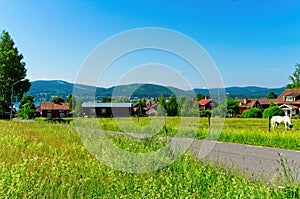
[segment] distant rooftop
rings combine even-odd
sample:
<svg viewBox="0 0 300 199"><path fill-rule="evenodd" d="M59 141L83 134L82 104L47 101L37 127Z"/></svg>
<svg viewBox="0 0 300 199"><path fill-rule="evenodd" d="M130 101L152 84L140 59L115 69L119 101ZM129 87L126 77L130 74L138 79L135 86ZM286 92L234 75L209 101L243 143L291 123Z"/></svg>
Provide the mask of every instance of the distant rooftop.
<svg viewBox="0 0 300 199"><path fill-rule="evenodd" d="M107 108L107 107L111 108L122 107L126 107L130 108L131 107L131 103L88 103L84 102L82 105L82 107L91 108L96 108L94 107L103 108Z"/></svg>

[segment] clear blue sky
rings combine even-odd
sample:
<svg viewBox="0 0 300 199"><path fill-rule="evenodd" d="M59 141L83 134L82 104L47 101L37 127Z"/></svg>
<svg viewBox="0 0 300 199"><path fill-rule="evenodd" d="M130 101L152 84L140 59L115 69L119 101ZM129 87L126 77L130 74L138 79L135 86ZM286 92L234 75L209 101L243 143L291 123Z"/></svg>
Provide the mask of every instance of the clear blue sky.
<svg viewBox="0 0 300 199"><path fill-rule="evenodd" d="M193 0L176 1L146 0L105 0L83 1L69 0L65 1L57 0L0 0L1 9L0 14L0 30L6 30L10 33L20 52L24 55L29 78L33 80L44 79L59 79L74 82L81 65L95 47L109 37L120 32L135 28L150 27L161 27L175 30L187 35L199 43L208 53L216 64L221 74L225 86L246 86L251 85L269 87L281 87L289 83L288 77L294 70L295 63L300 63L300 0ZM206 86L192 76L192 72L187 72L185 78L190 78L194 87L201 87ZM115 83L104 79L101 86L109 86ZM139 60L139 64L143 64L143 60ZM112 72L119 71L116 66L116 70Z"/></svg>

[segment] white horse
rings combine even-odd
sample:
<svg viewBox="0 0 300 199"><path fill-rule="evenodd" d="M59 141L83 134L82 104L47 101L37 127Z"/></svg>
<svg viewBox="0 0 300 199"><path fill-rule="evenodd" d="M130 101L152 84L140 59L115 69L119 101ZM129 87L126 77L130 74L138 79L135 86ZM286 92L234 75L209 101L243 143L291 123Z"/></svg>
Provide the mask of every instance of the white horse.
<svg viewBox="0 0 300 199"><path fill-rule="evenodd" d="M285 129L291 129L293 127L293 123L292 125L290 117L286 116L274 116L271 118L271 122L273 129L278 128L279 123L284 123L285 125Z"/></svg>

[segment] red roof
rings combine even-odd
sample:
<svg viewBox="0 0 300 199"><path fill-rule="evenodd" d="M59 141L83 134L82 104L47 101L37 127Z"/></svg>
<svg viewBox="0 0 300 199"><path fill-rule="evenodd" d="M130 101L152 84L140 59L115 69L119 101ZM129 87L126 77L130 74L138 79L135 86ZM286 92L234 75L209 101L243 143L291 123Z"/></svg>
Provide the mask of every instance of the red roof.
<svg viewBox="0 0 300 199"><path fill-rule="evenodd" d="M69 103L40 103L40 110L69 110Z"/></svg>
<svg viewBox="0 0 300 199"><path fill-rule="evenodd" d="M198 103L201 105L206 105L212 101L212 99L201 99L201 101L200 99Z"/></svg>

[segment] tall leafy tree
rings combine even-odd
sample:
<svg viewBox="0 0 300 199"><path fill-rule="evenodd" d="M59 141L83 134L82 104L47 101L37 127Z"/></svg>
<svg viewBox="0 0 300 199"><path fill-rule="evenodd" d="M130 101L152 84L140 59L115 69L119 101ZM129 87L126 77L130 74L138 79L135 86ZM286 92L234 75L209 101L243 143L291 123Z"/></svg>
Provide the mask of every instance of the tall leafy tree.
<svg viewBox="0 0 300 199"><path fill-rule="evenodd" d="M300 64L297 63L295 66L295 70L292 74L292 75L289 76L289 80L293 81L292 82L292 83L287 85L286 88L300 88Z"/></svg>
<svg viewBox="0 0 300 199"><path fill-rule="evenodd" d="M25 67L25 63L23 60L23 55L19 53L18 49L15 46L15 44L8 32L4 30L0 37L0 105L2 113L3 113L5 109L9 107L13 102L22 98L23 94L29 90L31 85L28 79L25 79L27 71ZM13 93L11 92L13 87ZM13 97L11 102L11 96Z"/></svg>
<svg viewBox="0 0 300 199"><path fill-rule="evenodd" d="M32 119L34 117L35 109L34 101L34 97L30 95L25 95L25 97L24 95L20 101L19 110L20 108L18 115L25 119Z"/></svg>
<svg viewBox="0 0 300 199"><path fill-rule="evenodd" d="M58 103L63 103L66 101L62 98L57 96L54 96L51 101L51 102Z"/></svg>

